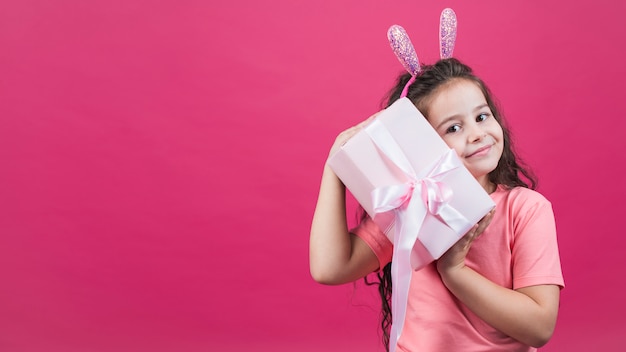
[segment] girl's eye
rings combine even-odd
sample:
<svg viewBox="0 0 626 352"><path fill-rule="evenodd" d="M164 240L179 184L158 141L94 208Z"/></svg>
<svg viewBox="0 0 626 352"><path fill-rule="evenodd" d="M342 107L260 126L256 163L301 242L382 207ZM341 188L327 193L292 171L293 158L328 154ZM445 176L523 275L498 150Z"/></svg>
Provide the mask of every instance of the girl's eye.
<svg viewBox="0 0 626 352"><path fill-rule="evenodd" d="M459 126L461 125L455 124L446 129L446 133L455 133L459 131L460 131L461 127Z"/></svg>
<svg viewBox="0 0 626 352"><path fill-rule="evenodd" d="M486 113L482 113L480 114L476 117L476 121L479 122L485 121L488 117L489 115Z"/></svg>

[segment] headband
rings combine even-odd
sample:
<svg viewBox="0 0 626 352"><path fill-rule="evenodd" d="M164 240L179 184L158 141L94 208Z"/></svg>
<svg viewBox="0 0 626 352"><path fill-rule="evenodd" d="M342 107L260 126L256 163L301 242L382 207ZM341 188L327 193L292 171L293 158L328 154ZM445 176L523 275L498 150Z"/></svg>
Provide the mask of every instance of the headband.
<svg viewBox="0 0 626 352"><path fill-rule="evenodd" d="M404 67L412 76L405 86L401 94L401 98L406 97L409 87L415 80L422 70L414 48L404 28L398 25L392 25L387 32L389 42L394 53ZM446 59L452 57L456 38L457 28L457 20L455 12L451 8L447 8L442 11L440 18L439 35L440 59Z"/></svg>

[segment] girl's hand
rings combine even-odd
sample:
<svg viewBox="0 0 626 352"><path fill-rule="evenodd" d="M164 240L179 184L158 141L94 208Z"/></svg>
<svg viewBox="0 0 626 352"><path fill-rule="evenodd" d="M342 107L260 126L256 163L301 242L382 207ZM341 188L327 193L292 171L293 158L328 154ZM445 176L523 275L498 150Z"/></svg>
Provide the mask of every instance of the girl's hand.
<svg viewBox="0 0 626 352"><path fill-rule="evenodd" d="M493 209L486 215L475 225L456 243L445 253L437 260L437 268L440 274L444 273L451 270L456 270L465 266L465 258L473 242L478 238L491 222L495 209Z"/></svg>
<svg viewBox="0 0 626 352"><path fill-rule="evenodd" d="M379 111L364 121L340 133L337 137L329 153L329 159L335 153L353 136L357 133L376 117L380 112Z"/></svg>

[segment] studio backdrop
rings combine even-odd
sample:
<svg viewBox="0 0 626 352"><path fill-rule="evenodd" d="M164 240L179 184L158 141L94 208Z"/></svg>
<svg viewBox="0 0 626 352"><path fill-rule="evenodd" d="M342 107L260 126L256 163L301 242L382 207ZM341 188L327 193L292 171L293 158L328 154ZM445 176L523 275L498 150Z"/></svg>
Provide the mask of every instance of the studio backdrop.
<svg viewBox="0 0 626 352"><path fill-rule="evenodd" d="M626 265L623 218L626 188L621 175L626 145L624 40L626 4L607 0L578 3L563 1L269 1L24 0L0 2L0 350L10 352L203 351L381 351L377 292L362 283L331 287L313 282L308 267L308 235L323 166L336 134L380 110L382 100L402 68L389 47L385 31L395 23L406 28L422 62L433 63L438 57L437 31L440 11L449 6L457 12L459 27L454 56L473 67L491 88L509 122L517 149L539 178L539 189L554 205L565 282L556 333L542 351L618 351L626 343L623 269ZM354 224L354 201L347 215Z"/></svg>

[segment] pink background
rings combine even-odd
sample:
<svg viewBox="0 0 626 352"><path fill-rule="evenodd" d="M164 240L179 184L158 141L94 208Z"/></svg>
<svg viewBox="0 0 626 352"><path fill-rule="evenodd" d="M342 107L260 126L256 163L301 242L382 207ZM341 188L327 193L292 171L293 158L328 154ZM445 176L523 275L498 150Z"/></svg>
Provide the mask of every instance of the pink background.
<svg viewBox="0 0 626 352"><path fill-rule="evenodd" d="M436 60L438 13L447 5L456 9L460 28L455 55L474 67L496 93L512 126L519 150L540 177L540 189L554 204L566 282L556 334L543 351L618 351L626 342L623 270L626 265L623 223L626 186L616 168L623 167L626 132L624 96L625 2L602 0L575 5L567 1L356 1L189 1L112 0L106 1L22 1L0 2L0 351L380 351L376 293L362 284L328 287L314 283L308 273L308 233L323 163L335 134L378 111L380 100L401 68L388 46L385 34L390 24L402 24L411 35L423 62Z"/></svg>

